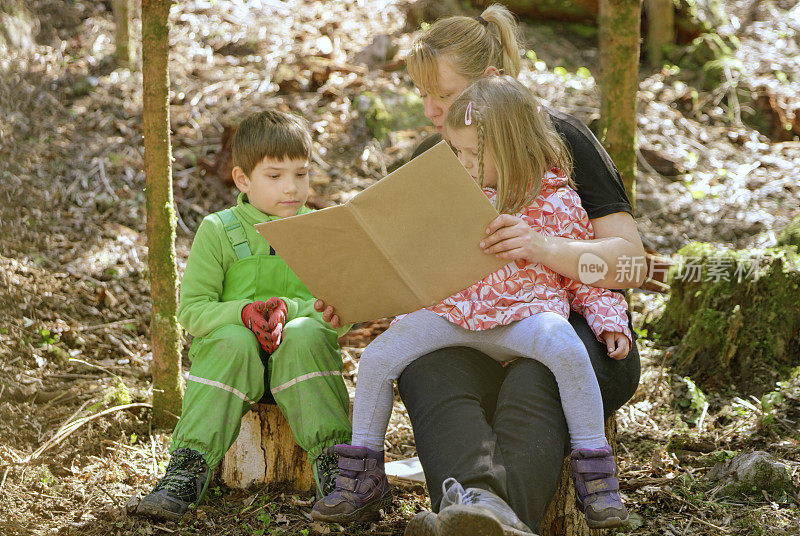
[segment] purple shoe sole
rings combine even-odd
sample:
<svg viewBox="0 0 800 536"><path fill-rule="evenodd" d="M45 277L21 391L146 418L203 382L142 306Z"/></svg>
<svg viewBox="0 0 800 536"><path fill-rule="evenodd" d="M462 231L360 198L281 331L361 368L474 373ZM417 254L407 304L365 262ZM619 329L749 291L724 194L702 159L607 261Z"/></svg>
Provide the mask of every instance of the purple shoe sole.
<svg viewBox="0 0 800 536"><path fill-rule="evenodd" d="M331 514L325 514L316 510L312 510L312 518L318 521L342 523L376 521L380 519L380 509L386 510L391 504L392 500L392 495L391 490L387 490L387 492L377 500L365 505L364 506L349 513Z"/></svg>

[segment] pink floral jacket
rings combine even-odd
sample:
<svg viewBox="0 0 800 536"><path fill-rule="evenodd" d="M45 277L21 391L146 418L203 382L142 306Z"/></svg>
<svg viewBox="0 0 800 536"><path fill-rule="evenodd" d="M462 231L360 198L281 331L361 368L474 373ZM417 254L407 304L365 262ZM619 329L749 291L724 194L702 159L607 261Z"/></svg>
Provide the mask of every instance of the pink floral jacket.
<svg viewBox="0 0 800 536"><path fill-rule="evenodd" d="M516 261L506 265L482 280L428 309L456 324L470 330L483 330L510 323L546 310L568 318L571 308L585 317L589 325L597 337L606 331L623 333L632 344L626 311L627 303L622 295L608 290L583 284L563 276L540 264L533 264L526 261ZM558 236L589 240L594 237L592 226L576 192L568 186L566 176L554 168L543 177L541 190L534 203L515 215L526 221L532 229L546 236ZM483 190L493 202L496 195L495 190L487 188Z"/></svg>

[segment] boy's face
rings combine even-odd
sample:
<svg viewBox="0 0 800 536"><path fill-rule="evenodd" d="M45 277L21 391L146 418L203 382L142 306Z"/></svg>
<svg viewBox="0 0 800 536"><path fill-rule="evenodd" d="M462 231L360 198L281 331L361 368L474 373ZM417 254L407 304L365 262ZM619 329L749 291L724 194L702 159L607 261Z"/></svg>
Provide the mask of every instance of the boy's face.
<svg viewBox="0 0 800 536"><path fill-rule="evenodd" d="M234 168L233 173L234 181L238 189L247 195L249 203L262 212L266 214L282 217L294 216L306 202L308 195L309 182L308 169L309 164L307 159L285 159L281 160L265 157L252 171L248 177L239 166Z"/></svg>
<svg viewBox="0 0 800 536"><path fill-rule="evenodd" d="M479 180L479 165L478 142L477 129L470 127L463 128L447 128L445 132L445 136L450 145L455 149L457 157L468 172L477 183ZM483 173L483 187L496 188L498 179L498 173L492 152L488 147L484 147L483 162L484 166Z"/></svg>

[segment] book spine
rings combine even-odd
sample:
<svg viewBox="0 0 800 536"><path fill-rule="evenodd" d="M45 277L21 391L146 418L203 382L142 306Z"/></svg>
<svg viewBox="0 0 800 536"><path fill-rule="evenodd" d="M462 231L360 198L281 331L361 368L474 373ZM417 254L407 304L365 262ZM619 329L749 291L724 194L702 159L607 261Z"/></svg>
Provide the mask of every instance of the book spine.
<svg viewBox="0 0 800 536"><path fill-rule="evenodd" d="M358 223L372 241L375 246L388 262L388 263L394 270L398 277L413 296L417 299L420 308L423 308L430 301L420 287L414 283L414 279L404 270L401 262L391 256L388 251L374 234L366 221L361 216L357 208L349 202L344 205L348 208Z"/></svg>

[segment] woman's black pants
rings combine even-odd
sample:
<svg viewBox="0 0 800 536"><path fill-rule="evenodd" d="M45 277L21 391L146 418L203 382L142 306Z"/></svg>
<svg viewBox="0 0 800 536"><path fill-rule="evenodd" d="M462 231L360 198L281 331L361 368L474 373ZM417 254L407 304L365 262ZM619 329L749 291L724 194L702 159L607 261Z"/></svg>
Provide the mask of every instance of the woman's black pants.
<svg viewBox="0 0 800 536"><path fill-rule="evenodd" d="M439 350L416 360L399 376L398 387L413 427L417 451L425 474L433 510L438 511L442 491L441 484L447 477L455 477L465 488L476 487L493 491L505 499L524 523L536 530L558 483L564 457L569 445L568 431L555 378L547 367L532 359L519 359L505 367L478 351L468 348L456 347ZM635 344L626 359L618 361L607 356L605 345L598 341L582 316L573 312L569 320L587 347L603 396L604 412L607 418L635 393L640 375L640 358Z"/></svg>

